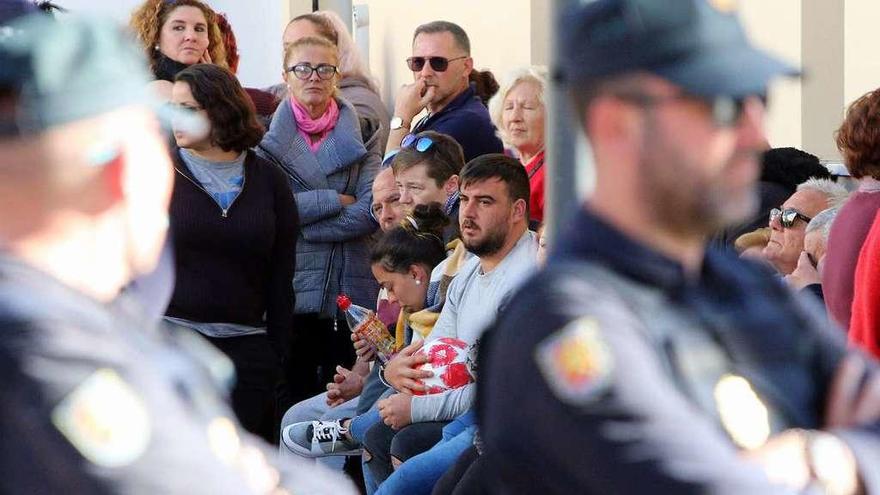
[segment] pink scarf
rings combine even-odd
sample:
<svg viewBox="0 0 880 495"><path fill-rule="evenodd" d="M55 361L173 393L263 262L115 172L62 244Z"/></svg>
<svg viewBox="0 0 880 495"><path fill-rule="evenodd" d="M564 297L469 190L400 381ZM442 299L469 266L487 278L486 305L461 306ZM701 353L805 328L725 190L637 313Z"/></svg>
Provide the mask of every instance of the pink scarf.
<svg viewBox="0 0 880 495"><path fill-rule="evenodd" d="M313 153L315 153L337 123L339 116L339 108L334 98L331 98L327 109L318 119L313 119L306 108L293 98L291 96L290 101L299 132L303 137Z"/></svg>

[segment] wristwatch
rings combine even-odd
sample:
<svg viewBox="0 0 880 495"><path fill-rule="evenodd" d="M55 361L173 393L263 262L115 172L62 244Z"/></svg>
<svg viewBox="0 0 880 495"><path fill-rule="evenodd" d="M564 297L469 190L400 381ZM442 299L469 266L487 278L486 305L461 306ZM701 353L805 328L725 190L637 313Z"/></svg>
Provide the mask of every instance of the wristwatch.
<svg viewBox="0 0 880 495"><path fill-rule="evenodd" d="M395 116L391 118L390 123L390 129L393 130L397 130L405 127L403 118L398 116Z"/></svg>

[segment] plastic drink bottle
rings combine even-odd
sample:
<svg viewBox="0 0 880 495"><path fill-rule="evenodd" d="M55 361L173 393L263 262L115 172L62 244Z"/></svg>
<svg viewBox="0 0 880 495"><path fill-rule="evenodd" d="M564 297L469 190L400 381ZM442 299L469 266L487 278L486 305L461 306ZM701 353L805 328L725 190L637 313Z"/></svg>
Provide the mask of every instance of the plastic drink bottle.
<svg viewBox="0 0 880 495"><path fill-rule="evenodd" d="M375 312L366 308L353 304L348 296L342 295L337 296L337 305L344 313L350 330L371 344L377 350L377 356L383 364L388 362L395 353L394 348L395 340L386 327L378 318Z"/></svg>

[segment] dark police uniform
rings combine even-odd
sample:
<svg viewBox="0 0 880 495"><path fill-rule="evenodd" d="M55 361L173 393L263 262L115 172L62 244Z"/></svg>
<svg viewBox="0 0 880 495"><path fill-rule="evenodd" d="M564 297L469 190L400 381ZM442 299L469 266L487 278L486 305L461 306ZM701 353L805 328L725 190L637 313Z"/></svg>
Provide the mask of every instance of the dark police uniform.
<svg viewBox="0 0 880 495"><path fill-rule="evenodd" d="M171 333L147 325L135 305L121 299L110 308L64 285L48 275L5 256L0 258L0 413L0 493L148 493L152 494L179 493L234 494L257 493L351 493L351 487L341 479L316 472L313 465L273 466L267 450L240 429L223 400L212 371L229 365L227 361L202 340L187 333Z"/></svg>
<svg viewBox="0 0 880 495"><path fill-rule="evenodd" d="M821 429L829 382L846 351L841 333L761 267L738 259L731 253L708 250L699 277L688 277L679 264L630 239L589 212L581 211L547 266L512 301L482 344L477 406L490 470L500 482L497 493L781 493L784 489L770 485L760 470L738 457L739 449L758 447L771 436L789 428ZM880 455L878 424L833 432L854 451L868 493L880 486L876 468Z"/></svg>

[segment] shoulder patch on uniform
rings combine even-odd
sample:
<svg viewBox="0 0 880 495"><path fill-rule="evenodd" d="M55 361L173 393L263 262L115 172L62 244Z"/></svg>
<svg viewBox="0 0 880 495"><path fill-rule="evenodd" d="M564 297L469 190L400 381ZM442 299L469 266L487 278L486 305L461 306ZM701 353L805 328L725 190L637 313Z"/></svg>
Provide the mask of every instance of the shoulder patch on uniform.
<svg viewBox="0 0 880 495"><path fill-rule="evenodd" d="M569 323L564 327L543 340L536 349L535 356L540 371L551 389L562 401L577 405L586 403L594 399L609 386L613 366L611 354L602 337L596 320L589 317L583 317Z"/></svg>
<svg viewBox="0 0 880 495"><path fill-rule="evenodd" d="M150 417L140 396L113 370L105 368L96 371L80 384L52 410L51 418L54 425L81 454L93 464L104 467L121 467L131 463L141 456L148 446L151 433Z"/></svg>

